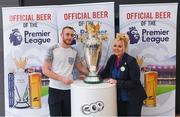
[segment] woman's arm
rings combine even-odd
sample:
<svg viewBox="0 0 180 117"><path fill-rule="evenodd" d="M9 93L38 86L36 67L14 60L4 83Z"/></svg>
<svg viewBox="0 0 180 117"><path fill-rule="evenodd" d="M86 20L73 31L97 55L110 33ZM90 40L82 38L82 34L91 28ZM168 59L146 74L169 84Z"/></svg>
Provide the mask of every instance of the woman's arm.
<svg viewBox="0 0 180 117"><path fill-rule="evenodd" d="M99 73L98 73L100 76L100 78L105 79L106 78L110 78L111 76L111 66L113 63L113 55L111 55L107 62L107 63L104 69Z"/></svg>

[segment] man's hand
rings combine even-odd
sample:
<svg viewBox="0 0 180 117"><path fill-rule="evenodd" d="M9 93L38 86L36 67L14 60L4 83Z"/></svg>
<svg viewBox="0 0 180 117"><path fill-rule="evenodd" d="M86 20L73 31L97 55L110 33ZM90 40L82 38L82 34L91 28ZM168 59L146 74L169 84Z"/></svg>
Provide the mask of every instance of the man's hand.
<svg viewBox="0 0 180 117"><path fill-rule="evenodd" d="M111 84L116 84L117 82L117 80L110 78L110 79L106 81Z"/></svg>
<svg viewBox="0 0 180 117"><path fill-rule="evenodd" d="M65 85L71 85L69 84L73 83L73 79L72 81L69 77L64 77L63 80L62 80Z"/></svg>
<svg viewBox="0 0 180 117"><path fill-rule="evenodd" d="M79 77L80 80L83 80L87 77L85 75L81 74Z"/></svg>
<svg viewBox="0 0 180 117"><path fill-rule="evenodd" d="M89 71L87 67L85 67L81 62L76 64L75 65L75 66L78 70L79 72L85 75L88 75L89 73Z"/></svg>

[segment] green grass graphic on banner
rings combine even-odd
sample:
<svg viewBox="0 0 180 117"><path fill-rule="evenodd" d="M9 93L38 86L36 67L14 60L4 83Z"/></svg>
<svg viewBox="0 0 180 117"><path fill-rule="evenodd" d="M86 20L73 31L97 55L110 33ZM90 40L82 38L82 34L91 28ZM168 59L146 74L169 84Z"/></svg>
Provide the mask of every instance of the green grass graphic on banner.
<svg viewBox="0 0 180 117"><path fill-rule="evenodd" d="M169 92L173 90L175 90L176 86L175 88L175 85L158 85L157 90L157 95L159 95Z"/></svg>

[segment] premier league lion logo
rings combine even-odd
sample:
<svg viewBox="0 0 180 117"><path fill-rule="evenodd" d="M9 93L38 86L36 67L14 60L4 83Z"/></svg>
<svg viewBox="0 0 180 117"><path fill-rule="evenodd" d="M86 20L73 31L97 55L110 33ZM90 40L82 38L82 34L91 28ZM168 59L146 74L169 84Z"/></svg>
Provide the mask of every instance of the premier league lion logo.
<svg viewBox="0 0 180 117"><path fill-rule="evenodd" d="M22 37L18 29L13 29L11 34L10 35L9 40L10 38L10 43L13 43L13 46L17 46L21 44L22 40Z"/></svg>
<svg viewBox="0 0 180 117"><path fill-rule="evenodd" d="M135 28L137 27L129 27L129 31L127 33L129 37L130 41L130 44L134 44L139 42L138 41L140 40L140 34L139 34L137 29Z"/></svg>

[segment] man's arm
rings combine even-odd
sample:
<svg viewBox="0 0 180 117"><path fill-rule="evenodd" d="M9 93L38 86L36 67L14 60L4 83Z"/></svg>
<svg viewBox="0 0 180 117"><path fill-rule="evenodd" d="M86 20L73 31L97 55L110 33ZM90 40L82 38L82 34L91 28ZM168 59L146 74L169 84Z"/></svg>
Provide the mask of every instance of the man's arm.
<svg viewBox="0 0 180 117"><path fill-rule="evenodd" d="M55 79L53 80L58 80L63 82L67 85L72 83L73 81L69 79L71 78L66 78L63 76L57 74L51 70L52 66L52 62L51 61L46 59L43 64L42 69L43 74L44 74L50 78Z"/></svg>
<svg viewBox="0 0 180 117"><path fill-rule="evenodd" d="M75 64L75 66L78 70L80 72L85 75L88 75L89 73L89 72L88 68L84 66L80 61L79 63Z"/></svg>

